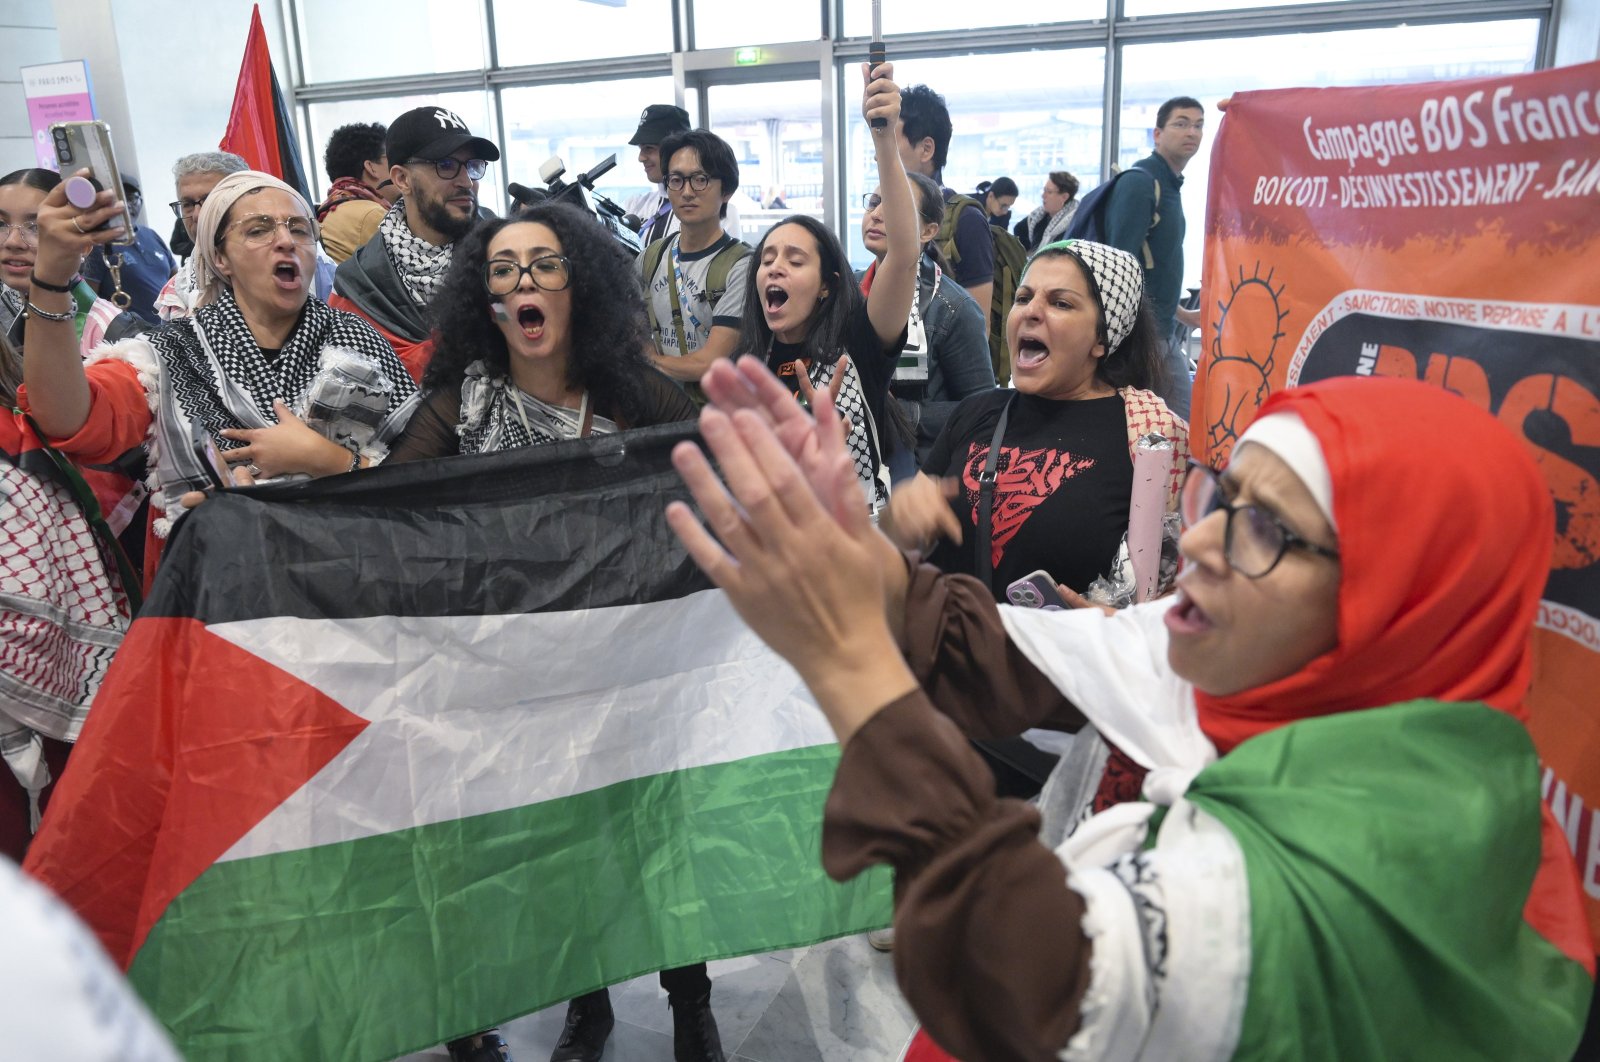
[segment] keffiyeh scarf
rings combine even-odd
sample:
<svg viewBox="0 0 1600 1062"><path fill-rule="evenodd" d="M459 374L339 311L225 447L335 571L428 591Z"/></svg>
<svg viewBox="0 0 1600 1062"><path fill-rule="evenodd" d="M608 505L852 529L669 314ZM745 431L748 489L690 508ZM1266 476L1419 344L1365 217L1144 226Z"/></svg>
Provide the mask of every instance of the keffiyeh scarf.
<svg viewBox="0 0 1600 1062"><path fill-rule="evenodd" d="M582 430L582 411L552 405L521 391L506 376L489 376L483 361L477 361L467 367L461 390L461 418L457 428L461 453L487 453L580 438ZM621 430L615 422L595 413L590 424L590 435L611 434Z"/></svg>
<svg viewBox="0 0 1600 1062"><path fill-rule="evenodd" d="M393 203L381 222L379 230L384 246L412 301L419 307L428 305L448 270L452 259L452 244L436 247L414 233L405 220L404 198Z"/></svg>
<svg viewBox="0 0 1600 1062"><path fill-rule="evenodd" d="M1033 243L1034 247L1041 247L1058 240L1064 235L1078 206L1078 198L1073 198L1054 214L1049 216L1048 222ZM1029 235L1034 234L1040 224L1045 222L1046 218L1045 208L1041 205L1033 210L1026 219Z"/></svg>
<svg viewBox="0 0 1600 1062"><path fill-rule="evenodd" d="M155 502L174 513L181 494L209 486L209 475L194 452L191 430L195 424L210 435L221 451L245 445L219 435L225 428L266 428L277 423L273 400L297 407L319 370L324 352L336 348L367 360L389 384L388 413L362 454L378 462L415 407L416 386L391 346L360 317L332 310L318 299L309 299L293 332L276 358L268 359L259 348L231 292L224 289L214 302L148 337L107 348L99 355L122 358L138 370L156 412L151 447L160 491ZM170 526L158 520L158 534Z"/></svg>

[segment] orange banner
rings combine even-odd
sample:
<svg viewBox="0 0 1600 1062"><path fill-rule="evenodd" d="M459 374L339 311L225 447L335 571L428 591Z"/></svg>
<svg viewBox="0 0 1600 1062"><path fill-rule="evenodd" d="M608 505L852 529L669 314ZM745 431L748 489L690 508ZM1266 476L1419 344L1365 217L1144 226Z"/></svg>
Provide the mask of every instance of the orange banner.
<svg viewBox="0 0 1600 1062"><path fill-rule="evenodd" d="M1600 928L1600 397L1600 62L1516 76L1398 86L1242 92L1228 104L1213 153L1207 209L1202 354L1195 386L1191 443L1196 455L1220 463L1267 396L1280 388L1340 375L1386 375L1427 380L1479 403L1524 437L1549 479L1557 510L1555 557L1535 635L1536 666L1531 725L1545 764L1544 792L1574 851L1598 941Z"/></svg>

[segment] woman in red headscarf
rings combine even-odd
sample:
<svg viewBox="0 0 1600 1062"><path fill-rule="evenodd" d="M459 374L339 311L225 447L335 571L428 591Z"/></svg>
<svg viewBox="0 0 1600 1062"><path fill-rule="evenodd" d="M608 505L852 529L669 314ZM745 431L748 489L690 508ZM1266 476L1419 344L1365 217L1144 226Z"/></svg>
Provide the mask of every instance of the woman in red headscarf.
<svg viewBox="0 0 1600 1062"><path fill-rule="evenodd" d="M1531 673L1529 634L1548 568L1554 514L1539 471L1519 441L1487 414L1432 386L1388 380L1335 380L1288 391L1270 399L1220 475L1196 468L1184 487L1179 593L1117 614L1039 612L1000 606L971 578L941 575L895 552L850 505L849 463L832 409L820 406L816 429L746 363L704 381L718 406L701 421L732 495L688 443L677 459L720 544L679 504L667 517L747 622L801 672L844 746L822 838L825 867L842 879L878 862L896 868L896 972L908 1000L940 1045L962 1059L1571 1058L1593 990L1593 958L1573 865L1558 829L1539 799L1539 772L1521 708ZM1069 756L1036 808L996 798L966 738L1006 736L1041 723L1076 729L1087 721L1145 771L1143 797L1083 819L1085 780Z"/></svg>

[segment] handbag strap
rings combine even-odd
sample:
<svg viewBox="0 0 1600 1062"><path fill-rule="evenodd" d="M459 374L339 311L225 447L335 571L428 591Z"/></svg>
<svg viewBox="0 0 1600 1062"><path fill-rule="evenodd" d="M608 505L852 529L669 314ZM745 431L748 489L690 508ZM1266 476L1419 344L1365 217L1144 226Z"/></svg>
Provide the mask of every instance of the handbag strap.
<svg viewBox="0 0 1600 1062"><path fill-rule="evenodd" d="M992 437L984 467L979 477L979 508L975 548L975 575L992 592L993 567L991 551L992 535L992 515L998 460L1011 409L1016 396L1014 391L1002 408Z"/></svg>
<svg viewBox="0 0 1600 1062"><path fill-rule="evenodd" d="M103 514L97 498L79 471L66 456L46 442L47 437L29 414L23 417L39 443L41 450L61 475L95 536L111 556L117 568L124 593L128 601L131 614L137 614L142 604L141 580L138 573Z"/></svg>

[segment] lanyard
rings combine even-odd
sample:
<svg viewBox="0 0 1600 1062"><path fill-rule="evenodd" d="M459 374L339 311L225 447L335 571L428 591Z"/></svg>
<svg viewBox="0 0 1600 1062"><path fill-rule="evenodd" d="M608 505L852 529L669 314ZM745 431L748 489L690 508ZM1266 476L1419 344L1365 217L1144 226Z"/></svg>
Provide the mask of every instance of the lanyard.
<svg viewBox="0 0 1600 1062"><path fill-rule="evenodd" d="M675 281L673 294L685 317L698 335L703 325L693 310L687 284L680 264L679 241L673 239L670 250L671 263ZM680 347L679 352L682 356L690 353L686 345L684 333L680 330L678 337Z"/></svg>

